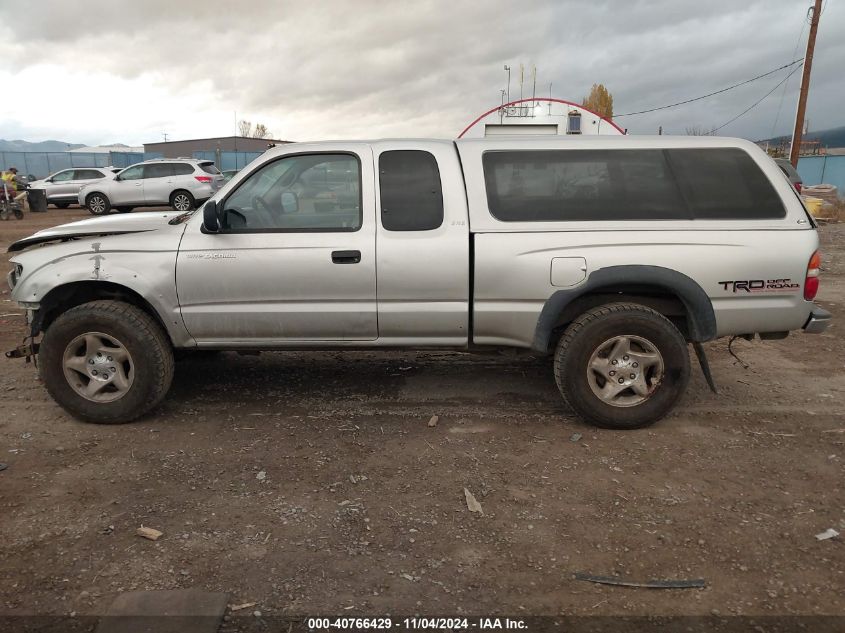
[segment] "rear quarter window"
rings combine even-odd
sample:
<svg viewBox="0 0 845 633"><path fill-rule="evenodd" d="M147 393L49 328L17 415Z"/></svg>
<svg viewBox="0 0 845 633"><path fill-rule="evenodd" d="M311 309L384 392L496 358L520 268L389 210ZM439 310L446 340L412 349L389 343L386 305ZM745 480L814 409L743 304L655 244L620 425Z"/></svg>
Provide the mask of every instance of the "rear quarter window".
<svg viewBox="0 0 845 633"><path fill-rule="evenodd" d="M221 173L216 166L212 163L201 163L200 166L202 170L206 173L215 175Z"/></svg>
<svg viewBox="0 0 845 633"><path fill-rule="evenodd" d="M185 163L176 163L172 165L173 167L173 171L174 175L189 175L194 173L194 169L193 165Z"/></svg>
<svg viewBox="0 0 845 633"><path fill-rule="evenodd" d="M394 150L383 152L379 158L379 188L380 192L382 224L387 231L423 231L436 229L443 224L444 212L440 172L435 158L431 153L417 150Z"/></svg>

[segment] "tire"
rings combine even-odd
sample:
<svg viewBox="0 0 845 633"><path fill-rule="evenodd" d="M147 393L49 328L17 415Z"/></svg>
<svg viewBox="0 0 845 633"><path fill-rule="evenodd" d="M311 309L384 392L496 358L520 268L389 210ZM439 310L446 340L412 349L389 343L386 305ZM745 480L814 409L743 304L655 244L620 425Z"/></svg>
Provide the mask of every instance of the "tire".
<svg viewBox="0 0 845 633"><path fill-rule="evenodd" d="M127 207L123 206L125 207L116 207L116 210L120 213L128 213L132 211L134 207Z"/></svg>
<svg viewBox="0 0 845 633"><path fill-rule="evenodd" d="M165 396L171 384L174 371L173 351L165 332L151 316L137 307L123 302L105 300L86 303L72 308L58 317L45 332L39 350L39 372L48 391L54 400L71 415L83 421L102 424L118 424L130 422L157 406ZM86 389L94 384L94 391Z"/></svg>
<svg viewBox="0 0 845 633"><path fill-rule="evenodd" d="M111 209L111 204L107 196L98 192L93 192L86 197L86 206L92 215L103 215L108 214Z"/></svg>
<svg viewBox="0 0 845 633"><path fill-rule="evenodd" d="M22 210L16 207L13 211L14 215L17 220L21 220L24 218L24 214Z"/></svg>
<svg viewBox="0 0 845 633"><path fill-rule="evenodd" d="M582 314L567 327L557 346L554 366L555 380L564 399L575 412L595 426L617 430L636 429L652 424L669 413L683 394L690 378L690 362L686 341L676 327L662 315L647 307L637 304L615 303L600 306ZM615 381L624 381L619 388Z"/></svg>
<svg viewBox="0 0 845 633"><path fill-rule="evenodd" d="M177 190L170 195L170 206L176 211L184 212L193 209L195 205L195 199L190 193L184 190Z"/></svg>
<svg viewBox="0 0 845 633"><path fill-rule="evenodd" d="M54 203L54 206L59 209L65 209L69 208L70 204L71 203Z"/></svg>

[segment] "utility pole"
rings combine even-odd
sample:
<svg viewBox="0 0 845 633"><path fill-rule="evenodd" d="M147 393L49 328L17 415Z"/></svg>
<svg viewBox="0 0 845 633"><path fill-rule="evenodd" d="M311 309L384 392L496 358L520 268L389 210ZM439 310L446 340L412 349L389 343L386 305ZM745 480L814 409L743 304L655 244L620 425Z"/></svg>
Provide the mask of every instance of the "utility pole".
<svg viewBox="0 0 845 633"><path fill-rule="evenodd" d="M814 0L811 22L803 68L798 104L790 154L790 163L797 168L798 160L802 138L806 108L813 55L821 11L822 0Z"/></svg>

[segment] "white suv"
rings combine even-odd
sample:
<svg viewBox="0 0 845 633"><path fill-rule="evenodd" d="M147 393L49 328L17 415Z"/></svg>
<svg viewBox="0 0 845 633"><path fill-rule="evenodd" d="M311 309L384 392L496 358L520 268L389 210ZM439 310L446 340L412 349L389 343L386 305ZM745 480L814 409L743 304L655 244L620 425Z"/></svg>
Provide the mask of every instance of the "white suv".
<svg viewBox="0 0 845 633"><path fill-rule="evenodd" d="M77 196L79 204L87 207L93 215L104 215L113 208L121 212L130 212L134 207L168 205L178 211L187 211L211 197L224 183L223 177L212 161L189 159L154 159L130 166L120 172L112 179L96 182L82 188Z"/></svg>

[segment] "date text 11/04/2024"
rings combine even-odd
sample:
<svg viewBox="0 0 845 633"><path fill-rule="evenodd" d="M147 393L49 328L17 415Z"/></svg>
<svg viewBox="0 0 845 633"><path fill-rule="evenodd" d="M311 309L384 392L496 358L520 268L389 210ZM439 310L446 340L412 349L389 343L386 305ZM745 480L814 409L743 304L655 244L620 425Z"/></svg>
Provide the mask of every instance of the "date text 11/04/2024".
<svg viewBox="0 0 845 633"><path fill-rule="evenodd" d="M455 630L459 629L498 630L525 630L527 626L524 620L511 618L488 617L472 618L455 618L411 617L393 621L390 617L378 618L341 618L308 618L305 623L309 630L329 630L333 629L348 630L388 630L398 628L409 630Z"/></svg>

